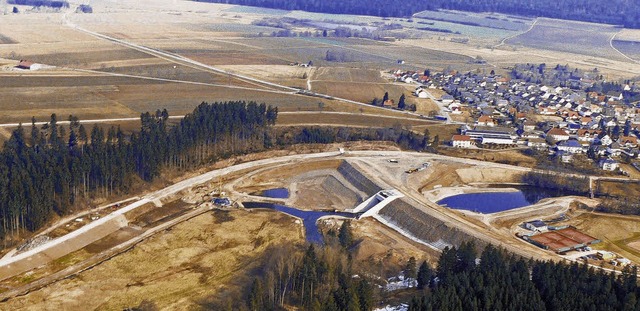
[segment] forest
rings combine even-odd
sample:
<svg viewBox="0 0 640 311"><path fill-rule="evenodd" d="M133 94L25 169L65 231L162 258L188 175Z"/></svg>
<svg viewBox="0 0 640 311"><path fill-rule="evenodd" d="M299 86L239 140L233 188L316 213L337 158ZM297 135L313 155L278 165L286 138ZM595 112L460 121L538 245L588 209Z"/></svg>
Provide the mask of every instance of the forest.
<svg viewBox="0 0 640 311"><path fill-rule="evenodd" d="M0 153L0 237L15 236L26 230L32 232L42 227L54 214L63 215L71 213L75 207L89 204L92 198L107 198L114 194L128 193L132 186L140 181L149 182L159 176L163 168L185 170L218 158L264 149L264 139L267 128L275 123L277 116L277 109L253 102L227 102L210 104L203 103L176 125L169 124L169 112L158 110L155 114L145 113L141 115L141 129L127 136L119 127L111 127L106 130L96 125L89 132L74 116L69 116L69 127L59 126L56 114L52 115L50 121L38 128L34 118L29 133L21 126L16 128Z"/></svg>
<svg viewBox="0 0 640 311"><path fill-rule="evenodd" d="M194 0L200 2L211 2L254 6L287 10L298 10L327 13L365 15L385 17L408 17L420 11L442 9L475 12L491 12L524 16L529 17L544 17L573 20L619 25L629 28L640 28L640 5L639 1L617 0L604 1L598 0L538 0L534 1L508 0L481 1L473 0L433 0L429 1L415 0L394 1L382 0L361 1L357 0L328 1L316 0Z"/></svg>
<svg viewBox="0 0 640 311"><path fill-rule="evenodd" d="M107 198L140 190L141 186L158 178L163 170L185 171L229 157L276 148L284 148L296 144L321 144L351 141L391 141L406 149L420 150L428 149L430 137L417 134L398 126L392 128L304 127L289 127L273 128L277 118L278 108L252 102L203 103L179 122L171 122L167 110L141 114L140 129L128 135L118 127L103 128L95 125L88 131L75 116L69 116L69 126L61 126L55 113L44 125L38 126L34 118L30 128L19 126L5 143L0 155L0 237L8 244L7 238L20 238L22 233L34 232L45 225L54 215L67 215L89 205L96 198Z"/></svg>
<svg viewBox="0 0 640 311"><path fill-rule="evenodd" d="M351 255L359 241L351 232L350 222L344 222L337 231L332 229L326 232L326 245L287 246L267 253L265 262L254 278L237 297L217 297L203 305L206 309L217 310L298 310L368 311L378 307L391 299L408 304L408 311L421 311L444 310L450 311L509 310L553 311L592 310L640 310L640 303L637 299L638 291L635 267L626 266L619 275L579 263L566 263L528 259L509 254L505 250L489 245L480 252L475 242L464 242L458 247L444 248L434 268L427 262L412 257L394 273L415 280L414 287L399 290L400 294L384 290L385 275L378 275L380 271L370 265L356 262Z"/></svg>

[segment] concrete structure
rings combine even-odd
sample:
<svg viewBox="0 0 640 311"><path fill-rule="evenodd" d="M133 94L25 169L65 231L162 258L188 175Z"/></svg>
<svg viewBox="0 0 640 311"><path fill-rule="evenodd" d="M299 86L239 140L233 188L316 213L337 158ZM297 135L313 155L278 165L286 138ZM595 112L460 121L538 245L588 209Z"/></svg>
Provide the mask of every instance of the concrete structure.
<svg viewBox="0 0 640 311"><path fill-rule="evenodd" d="M398 191L394 189L384 190L380 191L354 208L355 209L347 209L346 212L355 213L362 213L358 218L370 217L375 215L385 206L393 201L398 198L404 197L404 195Z"/></svg>

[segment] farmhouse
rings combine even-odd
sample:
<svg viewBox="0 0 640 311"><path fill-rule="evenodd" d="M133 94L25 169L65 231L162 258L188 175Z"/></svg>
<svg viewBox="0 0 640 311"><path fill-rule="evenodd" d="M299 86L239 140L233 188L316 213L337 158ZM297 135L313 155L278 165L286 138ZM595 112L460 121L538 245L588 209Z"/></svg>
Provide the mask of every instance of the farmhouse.
<svg viewBox="0 0 640 311"><path fill-rule="evenodd" d="M470 136L464 135L453 135L452 140L452 146L458 148L470 148L473 144L472 139Z"/></svg>

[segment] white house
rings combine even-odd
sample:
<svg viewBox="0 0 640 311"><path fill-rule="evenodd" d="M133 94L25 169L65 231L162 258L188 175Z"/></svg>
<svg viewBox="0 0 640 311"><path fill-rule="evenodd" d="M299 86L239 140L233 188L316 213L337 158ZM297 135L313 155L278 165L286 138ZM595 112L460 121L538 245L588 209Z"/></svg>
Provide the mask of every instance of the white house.
<svg viewBox="0 0 640 311"><path fill-rule="evenodd" d="M571 139L573 140L562 141L557 144L557 148L559 151L563 151L569 153L574 154L583 152L583 146L576 140Z"/></svg>
<svg viewBox="0 0 640 311"><path fill-rule="evenodd" d="M553 138L552 139L557 142L569 140L570 136L565 130L558 128L552 128L546 133L547 137Z"/></svg>
<svg viewBox="0 0 640 311"><path fill-rule="evenodd" d="M474 145L471 137L466 135L453 135L452 139L452 143L453 147L460 148L469 148Z"/></svg>
<svg viewBox="0 0 640 311"><path fill-rule="evenodd" d="M484 144L489 144L508 145L515 144L514 139L509 138L496 135L492 136L483 136L482 139L481 143Z"/></svg>

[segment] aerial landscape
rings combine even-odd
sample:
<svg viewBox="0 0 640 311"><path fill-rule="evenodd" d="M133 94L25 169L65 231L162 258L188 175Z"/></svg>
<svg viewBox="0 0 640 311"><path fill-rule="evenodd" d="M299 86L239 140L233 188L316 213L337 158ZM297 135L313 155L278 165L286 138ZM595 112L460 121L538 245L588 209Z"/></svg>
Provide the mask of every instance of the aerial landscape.
<svg viewBox="0 0 640 311"><path fill-rule="evenodd" d="M355 310L370 311L483 310L640 310L638 282L640 255L640 4L623 0L456 1L178 0L0 0L0 310Z"/></svg>

